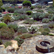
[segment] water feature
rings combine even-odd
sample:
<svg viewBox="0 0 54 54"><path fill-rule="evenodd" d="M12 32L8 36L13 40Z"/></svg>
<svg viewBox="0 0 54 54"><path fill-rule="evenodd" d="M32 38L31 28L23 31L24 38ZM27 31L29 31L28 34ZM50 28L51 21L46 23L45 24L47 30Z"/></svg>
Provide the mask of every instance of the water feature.
<svg viewBox="0 0 54 54"><path fill-rule="evenodd" d="M50 52L49 43L42 42L41 44L44 46L47 46L48 52L49 53Z"/></svg>
<svg viewBox="0 0 54 54"><path fill-rule="evenodd" d="M48 53L50 52L50 49L47 45Z"/></svg>
<svg viewBox="0 0 54 54"><path fill-rule="evenodd" d="M40 44L43 46L51 45L50 44L50 43L46 41L42 41Z"/></svg>
<svg viewBox="0 0 54 54"><path fill-rule="evenodd" d="M54 46L52 41L47 39L40 39L39 41L38 39L36 46L36 50L42 53L47 53L54 52L52 51Z"/></svg>

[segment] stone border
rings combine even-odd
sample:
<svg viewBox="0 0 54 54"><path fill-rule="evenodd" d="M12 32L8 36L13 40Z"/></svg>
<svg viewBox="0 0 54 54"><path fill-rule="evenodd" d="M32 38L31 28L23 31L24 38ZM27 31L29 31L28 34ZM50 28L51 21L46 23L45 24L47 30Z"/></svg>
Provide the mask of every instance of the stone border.
<svg viewBox="0 0 54 54"><path fill-rule="evenodd" d="M48 52L48 49L47 48L49 47L50 51L52 50L54 46L52 41L50 40L44 40L40 39L42 40L38 40L36 46L36 48L39 52L46 53ZM42 46L40 43L43 41L45 41L50 43L50 45L48 45L48 47L46 46Z"/></svg>

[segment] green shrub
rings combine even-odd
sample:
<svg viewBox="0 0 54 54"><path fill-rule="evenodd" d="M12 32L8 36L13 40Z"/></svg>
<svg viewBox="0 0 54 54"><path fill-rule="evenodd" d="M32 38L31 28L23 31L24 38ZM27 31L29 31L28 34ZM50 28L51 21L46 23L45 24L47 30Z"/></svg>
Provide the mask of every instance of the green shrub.
<svg viewBox="0 0 54 54"><path fill-rule="evenodd" d="M0 6L0 12L4 12L5 10L5 8L1 8Z"/></svg>
<svg viewBox="0 0 54 54"><path fill-rule="evenodd" d="M39 19L40 20L41 20L45 17L44 14L40 14Z"/></svg>
<svg viewBox="0 0 54 54"><path fill-rule="evenodd" d="M52 21L54 21L54 14L51 18Z"/></svg>
<svg viewBox="0 0 54 54"><path fill-rule="evenodd" d="M34 9L34 6L31 6L30 8L31 10Z"/></svg>
<svg viewBox="0 0 54 54"><path fill-rule="evenodd" d="M54 23L51 23L47 26L49 26L49 28L54 28Z"/></svg>
<svg viewBox="0 0 54 54"><path fill-rule="evenodd" d="M34 22L35 21L31 19L28 19L22 23L29 24L33 24Z"/></svg>
<svg viewBox="0 0 54 54"><path fill-rule="evenodd" d="M14 13L13 16L19 16L21 14L17 13Z"/></svg>
<svg viewBox="0 0 54 54"><path fill-rule="evenodd" d="M26 11L26 14L31 15L32 13L32 11Z"/></svg>
<svg viewBox="0 0 54 54"><path fill-rule="evenodd" d="M10 14L5 14L10 16L12 15Z"/></svg>
<svg viewBox="0 0 54 54"><path fill-rule="evenodd" d="M49 19L45 18L41 21L44 23L48 23L49 21Z"/></svg>
<svg viewBox="0 0 54 54"><path fill-rule="evenodd" d="M18 16L14 19L17 20L23 20L27 18L27 16L25 15L22 15Z"/></svg>
<svg viewBox="0 0 54 54"><path fill-rule="evenodd" d="M0 46L2 44L2 40L0 38Z"/></svg>
<svg viewBox="0 0 54 54"><path fill-rule="evenodd" d="M49 28L41 28L42 31L41 32L42 35L48 35L50 31Z"/></svg>
<svg viewBox="0 0 54 54"><path fill-rule="evenodd" d="M12 42L9 41L4 44L5 48L8 46L11 46Z"/></svg>
<svg viewBox="0 0 54 54"><path fill-rule="evenodd" d="M36 27L32 27L28 29L31 34L32 32L32 34L36 32L37 30L37 28Z"/></svg>
<svg viewBox="0 0 54 54"><path fill-rule="evenodd" d="M16 13L25 14L25 10L23 9L24 10L21 9L19 10L15 10L14 13Z"/></svg>
<svg viewBox="0 0 54 54"><path fill-rule="evenodd" d="M13 40L16 40L18 43L19 48L24 41L23 39L17 37Z"/></svg>
<svg viewBox="0 0 54 54"><path fill-rule="evenodd" d="M8 25L4 23L0 23L0 28L7 26Z"/></svg>
<svg viewBox="0 0 54 54"><path fill-rule="evenodd" d="M18 27L17 24L9 24L8 26L9 28L13 28L16 33L18 31Z"/></svg>
<svg viewBox="0 0 54 54"><path fill-rule="evenodd" d="M29 1L24 1L23 4L23 6L31 6L31 2Z"/></svg>
<svg viewBox="0 0 54 54"><path fill-rule="evenodd" d="M24 27L19 27L18 29L18 33L26 33L27 31L28 30Z"/></svg>
<svg viewBox="0 0 54 54"><path fill-rule="evenodd" d="M54 34L47 34L50 36L54 36Z"/></svg>
<svg viewBox="0 0 54 54"><path fill-rule="evenodd" d="M51 19L51 17L54 15L50 14L49 14L48 18Z"/></svg>
<svg viewBox="0 0 54 54"><path fill-rule="evenodd" d="M43 13L36 13L34 14L33 15L33 19L38 21L43 19L44 18L48 18L49 14Z"/></svg>
<svg viewBox="0 0 54 54"><path fill-rule="evenodd" d="M41 5L37 5L37 8L42 8L42 6Z"/></svg>
<svg viewBox="0 0 54 54"><path fill-rule="evenodd" d="M52 16L54 15L50 14L48 17L50 22L51 20L52 22L53 18Z"/></svg>
<svg viewBox="0 0 54 54"><path fill-rule="evenodd" d="M4 13L5 9L6 8L1 8Z"/></svg>
<svg viewBox="0 0 54 54"><path fill-rule="evenodd" d="M7 23L11 21L11 17L9 15L5 15L3 18L3 21L7 24L9 24Z"/></svg>
<svg viewBox="0 0 54 54"><path fill-rule="evenodd" d="M42 10L35 10L38 12L45 12Z"/></svg>
<svg viewBox="0 0 54 54"><path fill-rule="evenodd" d="M11 27L10 29L7 27L2 27L0 30L0 38L3 39L11 39L15 36L13 36L15 32L14 31Z"/></svg>
<svg viewBox="0 0 54 54"><path fill-rule="evenodd" d="M49 14L48 13L44 13L43 16L46 18L48 18Z"/></svg>
<svg viewBox="0 0 54 54"><path fill-rule="evenodd" d="M32 37L32 35L30 34L23 34L23 35L19 37L22 39L24 39Z"/></svg>
<svg viewBox="0 0 54 54"><path fill-rule="evenodd" d="M13 13L14 12L14 8L10 8L9 7L8 12Z"/></svg>
<svg viewBox="0 0 54 54"><path fill-rule="evenodd" d="M47 12L50 14L54 14L54 11L50 10Z"/></svg>
<svg viewBox="0 0 54 54"><path fill-rule="evenodd" d="M40 13L37 13L33 14L33 19L39 21L39 19Z"/></svg>
<svg viewBox="0 0 54 54"><path fill-rule="evenodd" d="M5 10L5 8L1 7L0 8L0 12L4 12Z"/></svg>
<svg viewBox="0 0 54 54"><path fill-rule="evenodd" d="M4 19L2 18L0 20L1 21Z"/></svg>
<svg viewBox="0 0 54 54"><path fill-rule="evenodd" d="M0 7L0 12L2 12L2 9Z"/></svg>
<svg viewBox="0 0 54 54"><path fill-rule="evenodd" d="M28 18L32 18L32 15L29 15Z"/></svg>

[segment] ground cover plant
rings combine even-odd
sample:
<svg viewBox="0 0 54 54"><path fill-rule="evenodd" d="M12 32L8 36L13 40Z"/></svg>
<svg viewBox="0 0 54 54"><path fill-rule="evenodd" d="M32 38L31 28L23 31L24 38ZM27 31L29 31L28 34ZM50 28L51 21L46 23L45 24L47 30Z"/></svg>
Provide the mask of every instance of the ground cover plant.
<svg viewBox="0 0 54 54"><path fill-rule="evenodd" d="M4 44L5 48L8 46L11 46L12 42L9 41Z"/></svg>
<svg viewBox="0 0 54 54"><path fill-rule="evenodd" d="M18 31L18 27L17 24L9 24L8 26L9 28L13 28L16 33Z"/></svg>

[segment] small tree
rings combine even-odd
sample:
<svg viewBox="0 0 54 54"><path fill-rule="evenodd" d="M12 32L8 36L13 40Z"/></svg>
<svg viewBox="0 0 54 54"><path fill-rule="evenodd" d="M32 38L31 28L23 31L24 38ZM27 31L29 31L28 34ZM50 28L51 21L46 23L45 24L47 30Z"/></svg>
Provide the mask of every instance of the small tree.
<svg viewBox="0 0 54 54"><path fill-rule="evenodd" d="M24 1L23 4L23 6L31 6L31 2L29 1Z"/></svg>

